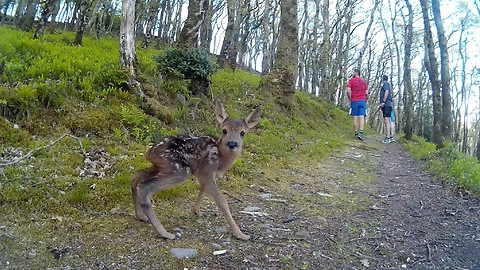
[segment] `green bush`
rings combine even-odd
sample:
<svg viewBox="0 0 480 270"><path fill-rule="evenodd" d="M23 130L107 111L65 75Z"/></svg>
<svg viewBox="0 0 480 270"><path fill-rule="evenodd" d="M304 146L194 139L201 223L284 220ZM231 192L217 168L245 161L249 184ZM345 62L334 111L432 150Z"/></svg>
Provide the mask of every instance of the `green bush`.
<svg viewBox="0 0 480 270"><path fill-rule="evenodd" d="M434 144L427 142L422 138L414 136L413 141L407 141L402 138L402 142L405 147L412 155L415 158L426 162L426 167L431 173L440 178L449 181L455 182L459 187L467 189L479 194L480 194L480 164L476 158L467 155L459 151L452 145L448 145L441 149L436 150Z"/></svg>
<svg viewBox="0 0 480 270"><path fill-rule="evenodd" d="M160 73L177 76L178 73L182 74L187 79L207 79L219 69L218 65L213 60L204 48L182 49L175 48L165 52L165 53L159 55L156 59Z"/></svg>

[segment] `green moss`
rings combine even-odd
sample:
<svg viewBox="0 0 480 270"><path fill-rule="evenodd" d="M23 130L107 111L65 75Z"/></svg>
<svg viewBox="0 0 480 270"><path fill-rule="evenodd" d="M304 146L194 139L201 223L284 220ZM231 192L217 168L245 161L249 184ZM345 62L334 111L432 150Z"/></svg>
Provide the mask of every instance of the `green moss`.
<svg viewBox="0 0 480 270"><path fill-rule="evenodd" d="M426 168L433 174L445 180L455 182L459 187L470 190L480 195L480 164L476 158L467 155L459 151L452 145L448 145L441 149L436 150L435 145L426 141L422 138L414 136L411 142L402 138L401 142L407 150L411 153L414 158L425 162Z"/></svg>

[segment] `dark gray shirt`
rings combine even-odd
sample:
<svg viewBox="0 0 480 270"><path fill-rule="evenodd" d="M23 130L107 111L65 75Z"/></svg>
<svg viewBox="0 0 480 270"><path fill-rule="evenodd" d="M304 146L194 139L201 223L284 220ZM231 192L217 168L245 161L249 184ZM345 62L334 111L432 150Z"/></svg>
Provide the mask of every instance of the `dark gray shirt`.
<svg viewBox="0 0 480 270"><path fill-rule="evenodd" d="M383 103L385 99L384 97L385 95L385 91L388 90L388 94L387 98L385 102L385 106L388 106L393 107L393 97L391 87L389 82L384 82L381 88L380 95L380 103Z"/></svg>

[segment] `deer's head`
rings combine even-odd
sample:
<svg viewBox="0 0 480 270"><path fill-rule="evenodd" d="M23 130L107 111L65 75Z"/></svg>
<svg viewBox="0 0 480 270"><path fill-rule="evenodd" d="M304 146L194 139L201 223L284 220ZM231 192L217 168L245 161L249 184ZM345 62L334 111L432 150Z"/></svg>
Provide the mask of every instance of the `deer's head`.
<svg viewBox="0 0 480 270"><path fill-rule="evenodd" d="M250 113L245 120L241 119L235 119L229 118L228 114L226 114L225 110L221 102L217 99L215 112L217 121L219 122L222 128L222 136L219 141L218 146L220 151L225 153L231 151L230 153L240 154L242 149L244 137L247 131L255 126L258 122L260 118L261 114L260 108L257 108Z"/></svg>

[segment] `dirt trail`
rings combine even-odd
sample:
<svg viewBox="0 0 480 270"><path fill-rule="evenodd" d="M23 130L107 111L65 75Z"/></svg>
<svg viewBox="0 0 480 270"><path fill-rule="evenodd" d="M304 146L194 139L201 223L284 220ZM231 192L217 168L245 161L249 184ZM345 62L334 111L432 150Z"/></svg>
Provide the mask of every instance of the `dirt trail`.
<svg viewBox="0 0 480 270"><path fill-rule="evenodd" d="M229 255L222 258L207 257L199 268L210 269L480 269L480 202L478 198L461 196L451 187L444 185L422 169L406 152L399 143L383 145L379 136L372 136L364 143L355 141L334 156L320 163L306 167L301 164L291 164L279 173L278 183L258 188L258 195L270 194L284 203L263 200L257 196L252 196L233 206L238 209L246 205L256 205L269 216L253 217L237 214L239 221L247 231L257 236L253 242L243 242L233 241Z"/></svg>
<svg viewBox="0 0 480 270"><path fill-rule="evenodd" d="M399 143L383 145L379 136L371 136L365 143L354 142L340 153L319 165L301 169L294 165L283 173L291 177L290 190L271 187L272 193L287 199L288 205L274 205L256 201L259 206L272 216L255 218L254 222L262 224L256 229L258 238L251 244L239 243L237 252L228 261L218 260L205 268L238 269L354 269L480 269L480 198L463 196L450 186L446 186L423 170L420 165L409 156ZM251 224L252 220L243 217L241 224Z"/></svg>
<svg viewBox="0 0 480 270"><path fill-rule="evenodd" d="M39 242L24 233L25 227L0 226L0 268L23 269L32 265L39 269L264 269L480 269L480 198L460 195L454 188L444 185L424 171L405 151L398 143L383 145L378 135L368 136L366 142L353 141L331 157L306 165L304 160L294 164L286 163L280 171L260 173L243 192L225 192L236 220L242 229L255 237L252 241L235 240L225 227L225 221L213 204L206 201L202 207L203 218L194 217L189 211L192 202L179 198L170 198L167 202L179 204L185 209L180 217L165 217L167 227L183 234L179 240L167 241L155 236L151 225L134 220L130 204L118 213L106 213L101 216L92 215L81 223L85 226L102 226L101 219L112 219L121 226L107 236L100 233L85 235L78 224L65 234ZM199 252L194 258L177 259L170 254L171 248L194 248ZM218 249L227 251L221 255L212 254ZM219 187L226 187L220 180Z"/></svg>
<svg viewBox="0 0 480 270"><path fill-rule="evenodd" d="M420 168L419 164L412 159L399 144L395 143L381 147L381 157L377 167L378 182L371 196L377 196L376 207L361 211L354 219L368 219L370 224L378 222L378 224L367 226L366 233L374 237L368 240L360 240L357 242L366 241L365 245L375 247L371 255L376 261L375 265L379 268L395 268L399 265L416 269L480 269L480 199L461 195L454 188L445 186ZM387 256L394 253L396 256Z"/></svg>

